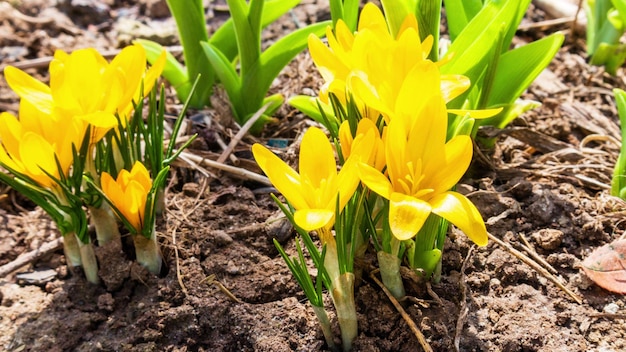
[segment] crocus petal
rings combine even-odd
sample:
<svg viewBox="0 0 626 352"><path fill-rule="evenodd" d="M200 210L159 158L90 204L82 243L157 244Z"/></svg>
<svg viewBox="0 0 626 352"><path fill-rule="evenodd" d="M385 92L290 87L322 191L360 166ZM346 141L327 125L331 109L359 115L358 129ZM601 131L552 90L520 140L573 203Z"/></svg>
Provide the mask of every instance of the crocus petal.
<svg viewBox="0 0 626 352"><path fill-rule="evenodd" d="M129 184L125 192L126 198L126 203L121 205L121 209L126 217L137 232L141 232L143 227L143 222L147 196L147 192L142 185L133 180Z"/></svg>
<svg viewBox="0 0 626 352"><path fill-rule="evenodd" d="M30 103L36 105L38 109L49 115L52 111L53 102L50 88L48 86L32 77L21 70L11 66L7 66L4 71L5 77L9 85L21 99L28 100Z"/></svg>
<svg viewBox="0 0 626 352"><path fill-rule="evenodd" d="M432 212L444 218L453 224L468 236L473 242L479 246L483 246L487 245L488 239L486 228L482 217L473 203L464 196L456 192L449 191L438 195L432 198L429 203L432 205Z"/></svg>
<svg viewBox="0 0 626 352"><path fill-rule="evenodd" d="M113 113L101 111L95 112L80 116L80 119L92 126L91 133L91 139L90 143L96 143L102 139L106 134L110 130L118 125L118 121Z"/></svg>
<svg viewBox="0 0 626 352"><path fill-rule="evenodd" d="M13 115L9 113L3 112L0 115L0 143L2 143L6 149L7 153L13 157L17 157L19 154L19 146L23 134L23 130L22 126L17 118Z"/></svg>
<svg viewBox="0 0 626 352"><path fill-rule="evenodd" d="M399 193L393 193L390 198L389 209L389 225L393 235L400 240L407 240L413 238L421 228L431 212L431 206L426 202L416 198Z"/></svg>
<svg viewBox="0 0 626 352"><path fill-rule="evenodd" d="M131 169L130 173L130 177L141 185L145 190L145 194L152 186L152 181L148 171L144 164L138 161L137 160Z"/></svg>
<svg viewBox="0 0 626 352"><path fill-rule="evenodd" d="M501 112L504 108L495 108L493 109L474 110L460 109L448 109L448 112L454 114L462 116L466 115L472 118L477 119L482 119L491 117L496 115Z"/></svg>
<svg viewBox="0 0 626 352"><path fill-rule="evenodd" d="M27 174L41 185L45 187L53 186L54 182L42 169L51 175L59 178L58 168L56 163L54 149L44 138L37 134L30 132L26 132L23 137L20 143L20 158L25 167Z"/></svg>
<svg viewBox="0 0 626 352"><path fill-rule="evenodd" d="M269 150L260 144L254 144L252 147L252 152L257 163L280 193L297 209L304 209L309 207L304 196L301 192L301 180L300 175L291 168L288 165Z"/></svg>
<svg viewBox="0 0 626 352"><path fill-rule="evenodd" d="M470 86L470 81L468 77L461 75L441 75L441 91L445 101L449 102L460 95L467 90Z"/></svg>
<svg viewBox="0 0 626 352"><path fill-rule="evenodd" d="M305 133L302 139L299 157L299 172L302 177L307 177L314 187L318 187L322 182L322 180L329 180L337 175L337 168L333 149L326 135L319 129L315 127L311 127Z"/></svg>
<svg viewBox="0 0 626 352"><path fill-rule="evenodd" d="M337 192L339 193L340 207L339 211L341 211L353 195L359 183L358 167L359 157L355 157L353 156L347 160L344 164L337 177ZM327 206L328 209L334 209L336 205L336 194L331 194L326 195L328 196L327 201L329 202Z"/></svg>
<svg viewBox="0 0 626 352"><path fill-rule="evenodd" d="M363 8L360 14L358 26L358 32L368 29L375 32L386 33L389 35L389 40L391 37L388 32L387 23L381 10L375 5L371 3L367 3Z"/></svg>
<svg viewBox="0 0 626 352"><path fill-rule="evenodd" d="M451 189L463 177L471 162L473 152L472 141L469 136L460 135L453 138L444 145L444 157L436 158L427 158L428 154L424 158L424 172L425 178L423 182L423 187L431 188L437 193L445 192Z"/></svg>
<svg viewBox="0 0 626 352"><path fill-rule="evenodd" d="M332 221L335 215L332 210L324 209L303 209L301 210L297 210L294 214L294 220L297 225L301 227L306 231L310 231L325 227Z"/></svg>
<svg viewBox="0 0 626 352"><path fill-rule="evenodd" d="M365 163L360 163L358 166L359 176L361 180L369 189L383 197L389 200L393 192L393 188L390 182L380 171Z"/></svg>

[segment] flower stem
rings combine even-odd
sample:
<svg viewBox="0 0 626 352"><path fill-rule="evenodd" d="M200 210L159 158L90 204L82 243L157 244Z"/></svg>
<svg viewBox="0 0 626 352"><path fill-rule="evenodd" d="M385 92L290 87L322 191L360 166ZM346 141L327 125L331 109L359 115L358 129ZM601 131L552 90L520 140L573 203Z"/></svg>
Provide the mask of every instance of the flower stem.
<svg viewBox="0 0 626 352"><path fill-rule="evenodd" d="M401 259L395 254L379 251L377 255L381 277L384 284L386 286L396 299L401 299L406 295L400 272Z"/></svg>
<svg viewBox="0 0 626 352"><path fill-rule="evenodd" d="M324 337L328 346L331 351L337 351L337 346L335 345L334 338L331 327L329 318L326 311L323 306L318 306L312 305L314 311L316 315L321 326Z"/></svg>
<svg viewBox="0 0 626 352"><path fill-rule="evenodd" d="M91 242L87 243L77 240L80 250L80 254L82 261L83 269L86 277L88 281L94 284L98 284L100 280L98 276L98 266L94 251L93 246Z"/></svg>
<svg viewBox="0 0 626 352"><path fill-rule="evenodd" d="M332 297L336 310L341 332L343 348L344 351L350 351L351 349L353 340L358 336L358 328L355 304L354 299L354 273L344 273L335 280L333 280L332 286Z"/></svg>
<svg viewBox="0 0 626 352"><path fill-rule="evenodd" d="M63 246L67 264L72 267L82 266L81 254L78 242L79 242L74 232L68 232L63 237Z"/></svg>
<svg viewBox="0 0 626 352"><path fill-rule="evenodd" d="M151 237L147 238L139 234L134 236L133 237L137 261L155 275L157 275L161 272L162 259L154 229L153 230Z"/></svg>
<svg viewBox="0 0 626 352"><path fill-rule="evenodd" d="M344 351L350 351L352 342L358 333L358 329L355 304L354 299L354 284L355 278L353 273L349 272L341 273L336 242L329 228L318 229L318 234L322 242L326 247L326 254L324 260L324 267L330 278L330 290L332 299L336 310L341 332L343 348Z"/></svg>
<svg viewBox="0 0 626 352"><path fill-rule="evenodd" d="M109 204L103 201L99 207L89 207L90 219L95 228L99 246L108 242L113 241L121 242L119 229L117 220Z"/></svg>

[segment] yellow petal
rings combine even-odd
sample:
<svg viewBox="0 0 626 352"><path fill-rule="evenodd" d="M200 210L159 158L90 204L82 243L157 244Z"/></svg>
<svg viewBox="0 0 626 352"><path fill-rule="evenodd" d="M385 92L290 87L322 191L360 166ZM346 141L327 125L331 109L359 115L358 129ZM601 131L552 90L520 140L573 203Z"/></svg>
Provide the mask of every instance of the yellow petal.
<svg viewBox="0 0 626 352"><path fill-rule="evenodd" d="M468 136L456 136L446 143L444 147L443 157L435 158L431 158L427 155L424 156L424 172L425 177L423 187L428 188L432 188L436 194L450 190L461 178L466 172L471 162L473 151L472 139Z"/></svg>
<svg viewBox="0 0 626 352"><path fill-rule="evenodd" d="M166 61L166 52L164 49L151 67L147 71L144 76L143 84L144 90L142 95L138 92L135 96L133 100L138 101L141 95L146 97L152 89L155 84L156 84L158 79L161 75L165 67Z"/></svg>
<svg viewBox="0 0 626 352"><path fill-rule="evenodd" d="M339 194L340 210L340 212L353 195L359 183L358 164L360 158L356 157L351 157L345 162L336 179L337 185L336 189ZM335 209L336 205L337 193L329 193L327 196L327 209Z"/></svg>
<svg viewBox="0 0 626 352"><path fill-rule="evenodd" d="M341 148L342 156L345 160L350 156L353 137L350 128L349 122L346 120L342 122L339 128L338 133Z"/></svg>
<svg viewBox="0 0 626 352"><path fill-rule="evenodd" d="M103 193L107 196L112 203L117 206L117 204L123 204L123 191L121 188L109 173L103 171L100 177L100 182Z"/></svg>
<svg viewBox="0 0 626 352"><path fill-rule="evenodd" d="M38 109L49 115L52 111L53 102L50 88L48 86L32 77L21 70L11 66L7 66L4 71L5 77L9 85L21 99L28 100L31 104L35 105Z"/></svg>
<svg viewBox="0 0 626 352"><path fill-rule="evenodd" d="M20 142L20 158L23 163L28 175L41 185L45 187L50 187L55 183L42 169L54 177L59 178L58 168L56 163L54 149L44 138L37 134L30 132L26 132Z"/></svg>
<svg viewBox="0 0 626 352"><path fill-rule="evenodd" d="M445 101L449 102L460 95L467 90L470 86L470 81L468 77L461 75L441 75L441 91Z"/></svg>
<svg viewBox="0 0 626 352"><path fill-rule="evenodd" d="M315 127L311 127L305 133L302 139L299 156L299 172L301 177L309 180L314 187L319 187L324 179L329 183L337 174L337 168L334 151L326 135L319 129Z"/></svg>
<svg viewBox="0 0 626 352"><path fill-rule="evenodd" d="M146 168L142 162L136 161L131 170L130 175L131 179L137 182L144 188L146 193L150 190L152 186L152 181L149 172Z"/></svg>
<svg viewBox="0 0 626 352"><path fill-rule="evenodd" d="M485 246L488 241L487 231L482 217L473 203L463 195L455 192L445 192L434 197L430 202L432 208L432 212L444 218L453 224L467 235L473 242L479 246Z"/></svg>
<svg viewBox="0 0 626 352"><path fill-rule="evenodd" d="M307 201L301 191L301 180L300 175L291 168L283 161L265 147L259 144L252 145L252 152L257 163L267 176L271 182L276 188L292 205L296 209L304 209L308 208Z"/></svg>
<svg viewBox="0 0 626 352"><path fill-rule="evenodd" d="M22 136L24 132L21 124L19 120L13 115L9 113L3 112L0 115L0 143L4 145L8 154L15 158L19 156L19 147Z"/></svg>
<svg viewBox="0 0 626 352"><path fill-rule="evenodd" d="M477 119L482 119L491 117L496 115L501 112L504 108L496 108L492 109L473 110L459 109L449 109L447 112L462 116L467 115L472 118Z"/></svg>
<svg viewBox="0 0 626 352"><path fill-rule="evenodd" d="M378 33L386 33L391 40L388 30L387 23L381 10L377 6L373 4L368 2L363 8L360 15L358 26L358 32L365 31L363 30L368 29Z"/></svg>
<svg viewBox="0 0 626 352"><path fill-rule="evenodd" d="M106 134L110 130L118 125L118 121L114 114L110 112L100 111L95 112L80 116L80 119L92 126L91 133L91 143L96 143L102 139Z"/></svg>
<svg viewBox="0 0 626 352"><path fill-rule="evenodd" d="M415 236L422 226L431 212L431 206L426 202L419 199L396 192L392 194L390 198L389 219L390 228L394 237L400 240L408 240Z"/></svg>
<svg viewBox="0 0 626 352"><path fill-rule="evenodd" d="M383 197L389 199L393 192L393 188L390 182L380 171L365 163L359 163L358 168L359 176L361 180L369 189Z"/></svg>
<svg viewBox="0 0 626 352"><path fill-rule="evenodd" d="M133 180L129 184L125 192L126 198L126 205L124 214L138 233L143 229L143 223L147 196L147 192L141 184Z"/></svg>
<svg viewBox="0 0 626 352"><path fill-rule="evenodd" d="M297 225L301 227L306 231L311 231L325 227L333 220L335 215L332 210L324 209L303 209L301 210L297 210L294 214L294 220Z"/></svg>

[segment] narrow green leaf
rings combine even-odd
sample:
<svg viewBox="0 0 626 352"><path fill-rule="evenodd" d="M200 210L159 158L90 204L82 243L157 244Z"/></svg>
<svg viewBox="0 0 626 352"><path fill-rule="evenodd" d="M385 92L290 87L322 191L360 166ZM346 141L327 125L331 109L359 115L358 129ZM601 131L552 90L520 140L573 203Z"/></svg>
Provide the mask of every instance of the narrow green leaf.
<svg viewBox="0 0 626 352"><path fill-rule="evenodd" d="M258 106L251 110L258 110L273 81L288 63L307 46L309 34L314 34L318 36L324 35L326 28L331 24L330 21L324 21L297 30L280 39L261 54L258 64L251 67L247 74L242 76L242 86L246 87L249 91L248 98L252 102L259 102Z"/></svg>
<svg viewBox="0 0 626 352"><path fill-rule="evenodd" d="M166 63L162 75L175 89L181 85L188 81L187 69L177 61L175 57L168 51L166 54ZM150 64L154 64L164 49L160 44L146 39L137 39L133 42L140 44L146 52L147 59Z"/></svg>
<svg viewBox="0 0 626 352"><path fill-rule="evenodd" d="M262 5L263 0L256 0L252 0L250 5L246 4L246 0L227 0L231 16L233 20L239 56L241 76L245 76L250 68L257 64L261 54L260 43L260 26L256 27L257 21L251 18L250 10L253 5L256 10L260 1ZM217 71L219 68L215 67Z"/></svg>
<svg viewBox="0 0 626 352"><path fill-rule="evenodd" d="M401 27L403 22L408 14L416 14L417 8L417 0L407 0L403 1L393 0L381 0L381 2L388 25L390 32L394 38L396 37L398 32Z"/></svg>
<svg viewBox="0 0 626 352"><path fill-rule="evenodd" d="M189 0L185 1L175 0L167 0L168 7L176 21L182 46L187 71L188 83L191 77L195 78L199 74L201 74L204 82L202 86L197 89L192 100L192 106L199 108L209 104L209 99L214 81L215 74L205 55L202 54L202 48L198 46L198 42L208 42L208 35L204 15L204 10L202 0ZM180 89L189 89L183 85Z"/></svg>
<svg viewBox="0 0 626 352"><path fill-rule="evenodd" d="M622 141L621 148L614 170L611 188L611 194L614 196L623 197L625 188L626 190L626 91L617 88L612 91L615 97L620 123Z"/></svg>
<svg viewBox="0 0 626 352"><path fill-rule="evenodd" d="M449 62L442 66L442 73L447 73L462 74L468 76L471 82L476 82L476 79L481 72L480 68L486 64L486 58L492 51L496 44L493 39L500 33L503 24L512 24L515 18L519 3L515 1L494 0L487 3L481 10L467 25L451 45L447 55L451 56ZM506 39L502 43L502 48L509 48Z"/></svg>
<svg viewBox="0 0 626 352"><path fill-rule="evenodd" d="M233 39L235 36L233 20L230 18L214 32L209 40L209 42L217 48L231 61L235 59L238 53L237 42ZM301 1L299 0L267 0L262 13L261 26L264 28L294 7Z"/></svg>
<svg viewBox="0 0 626 352"><path fill-rule="evenodd" d="M241 95L241 85L240 78L229 60L219 50L209 43L202 42L201 45L207 58L215 70L229 97L233 108L233 113L238 123L241 123L244 116L240 116L239 106L242 106L243 98Z"/></svg>
<svg viewBox="0 0 626 352"><path fill-rule="evenodd" d="M443 0L446 11L446 17L451 42L455 42L456 38L467 25L472 18L479 12L483 5L482 0Z"/></svg>
<svg viewBox="0 0 626 352"><path fill-rule="evenodd" d="M563 43L564 37L561 33L556 33L549 36L507 52L500 57L500 61L494 79L492 92L489 97L487 106L513 103L530 85L536 78L549 64Z"/></svg>

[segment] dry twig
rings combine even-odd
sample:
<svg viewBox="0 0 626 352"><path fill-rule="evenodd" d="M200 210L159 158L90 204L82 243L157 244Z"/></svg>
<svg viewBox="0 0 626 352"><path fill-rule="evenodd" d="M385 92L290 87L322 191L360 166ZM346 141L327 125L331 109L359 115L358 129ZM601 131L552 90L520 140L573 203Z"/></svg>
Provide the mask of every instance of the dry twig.
<svg viewBox="0 0 626 352"><path fill-rule="evenodd" d="M462 265L461 272L460 283L461 297L459 311L459 316L456 323L455 332L454 344L456 352L460 351L460 343L461 335L469 310L467 306L467 293L468 289L465 280L465 271L469 262L470 257L473 253L475 246L471 246L469 250L465 259Z"/></svg>
<svg viewBox="0 0 626 352"><path fill-rule="evenodd" d="M415 335L423 349L427 352L433 352L432 348L426 340L424 336L416 324L406 312L395 298L384 285L381 281L379 281L375 274L375 273L379 271L378 269L370 272L370 276L383 291L388 297L391 302L407 323Z"/></svg>
<svg viewBox="0 0 626 352"><path fill-rule="evenodd" d="M583 299L570 290L553 275L540 265L536 262L511 246L511 245L488 233L489 239L495 242L506 249L512 254L551 281L570 296L573 300L579 304L582 304L582 300Z"/></svg>
<svg viewBox="0 0 626 352"><path fill-rule="evenodd" d="M218 163L223 163L231 154L236 146L241 140L243 137L260 117L261 117L270 105L269 102L262 107L244 124L233 138L232 138L230 143L217 160Z"/></svg>
<svg viewBox="0 0 626 352"><path fill-rule="evenodd" d="M44 244L40 247L34 250L21 255L14 260L0 267L0 277L3 277L16 270L30 263L35 261L44 256L57 250L61 248L63 244L63 239L64 238L60 237L55 240Z"/></svg>
<svg viewBox="0 0 626 352"><path fill-rule="evenodd" d="M202 164L217 169L228 172L232 174L241 178L246 179L260 183L270 186L272 185L267 177L258 174L244 169L221 163L219 163L213 160L203 158L197 155L187 152L180 153L181 159L185 160L195 167Z"/></svg>

